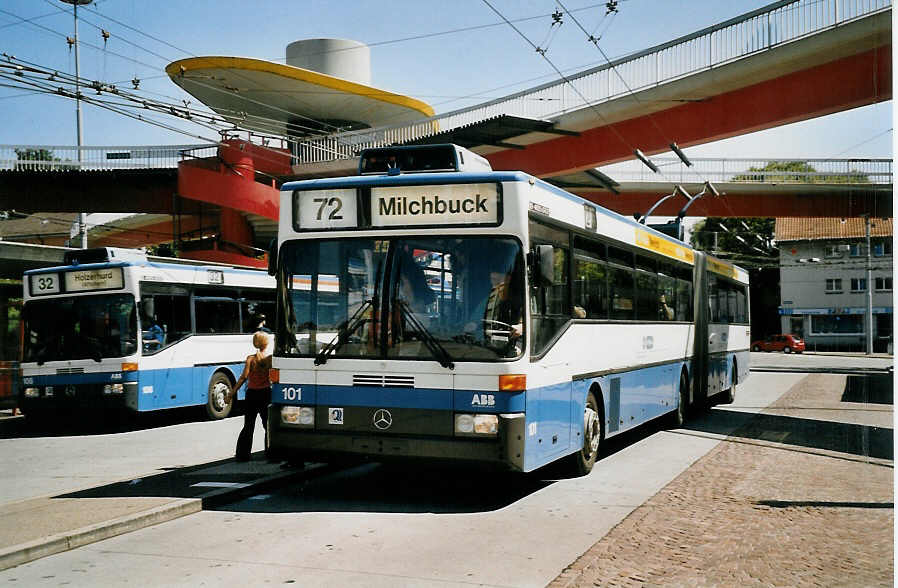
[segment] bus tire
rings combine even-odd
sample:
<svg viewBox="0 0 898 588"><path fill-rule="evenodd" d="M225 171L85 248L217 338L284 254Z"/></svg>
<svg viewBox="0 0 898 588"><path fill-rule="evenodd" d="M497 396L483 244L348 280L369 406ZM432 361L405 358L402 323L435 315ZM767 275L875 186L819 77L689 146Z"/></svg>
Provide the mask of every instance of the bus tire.
<svg viewBox="0 0 898 588"><path fill-rule="evenodd" d="M588 392L584 408L584 427L583 444L579 451L567 457L567 471L574 476L583 476L590 473L597 458L603 437L603 417L593 392Z"/></svg>
<svg viewBox="0 0 898 588"><path fill-rule="evenodd" d="M677 409L673 414L671 421L673 428L678 428L684 425L688 417L689 381L685 370L683 370L680 377L678 395L678 404Z"/></svg>
<svg viewBox="0 0 898 588"><path fill-rule="evenodd" d="M230 413L233 407L234 399L228 401L227 398L233 388L233 384L229 376L222 372L216 372L210 380L208 388L206 411L209 418L215 420L226 418Z"/></svg>

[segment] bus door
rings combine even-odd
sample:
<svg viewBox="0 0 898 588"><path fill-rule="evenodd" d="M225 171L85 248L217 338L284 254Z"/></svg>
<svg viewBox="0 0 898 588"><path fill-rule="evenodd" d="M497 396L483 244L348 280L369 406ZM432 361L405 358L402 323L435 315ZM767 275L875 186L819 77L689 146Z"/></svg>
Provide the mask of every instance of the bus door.
<svg viewBox="0 0 898 588"><path fill-rule="evenodd" d="M190 378L192 370L187 367L195 363L196 357L181 357L187 351L184 346L175 345L191 334L190 292L180 285L142 283L140 308L142 336L143 340L139 397L141 410L178 406L192 403L191 393L193 388Z"/></svg>

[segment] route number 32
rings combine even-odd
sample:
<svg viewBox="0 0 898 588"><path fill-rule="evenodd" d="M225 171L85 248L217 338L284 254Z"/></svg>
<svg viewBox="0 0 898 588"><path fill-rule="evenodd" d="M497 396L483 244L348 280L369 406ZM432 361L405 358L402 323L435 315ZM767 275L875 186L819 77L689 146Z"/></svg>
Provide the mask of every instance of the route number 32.
<svg viewBox="0 0 898 588"><path fill-rule="evenodd" d="M50 294L59 293L59 286L58 277L55 273L50 275L44 275L32 276L31 283L32 293L35 295Z"/></svg>

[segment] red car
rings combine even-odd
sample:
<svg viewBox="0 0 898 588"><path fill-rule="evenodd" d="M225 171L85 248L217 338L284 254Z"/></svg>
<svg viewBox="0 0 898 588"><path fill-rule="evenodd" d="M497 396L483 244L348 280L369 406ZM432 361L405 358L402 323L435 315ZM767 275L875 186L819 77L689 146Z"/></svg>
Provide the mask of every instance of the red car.
<svg viewBox="0 0 898 588"><path fill-rule="evenodd" d="M801 353L805 350L805 342L796 335L788 334L769 335L766 339L753 342L751 346L751 350L756 352L761 351L782 351L787 354L792 352Z"/></svg>

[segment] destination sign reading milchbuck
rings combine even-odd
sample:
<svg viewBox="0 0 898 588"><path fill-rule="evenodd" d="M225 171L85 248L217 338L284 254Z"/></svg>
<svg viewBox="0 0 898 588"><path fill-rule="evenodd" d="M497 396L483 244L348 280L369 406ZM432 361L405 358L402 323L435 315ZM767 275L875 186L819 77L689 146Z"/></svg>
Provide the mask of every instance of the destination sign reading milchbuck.
<svg viewBox="0 0 898 588"><path fill-rule="evenodd" d="M457 184L422 186L375 187L371 189L371 223L373 227L426 225L487 224L497 222L499 201L497 184L491 183L481 184Z"/></svg>

